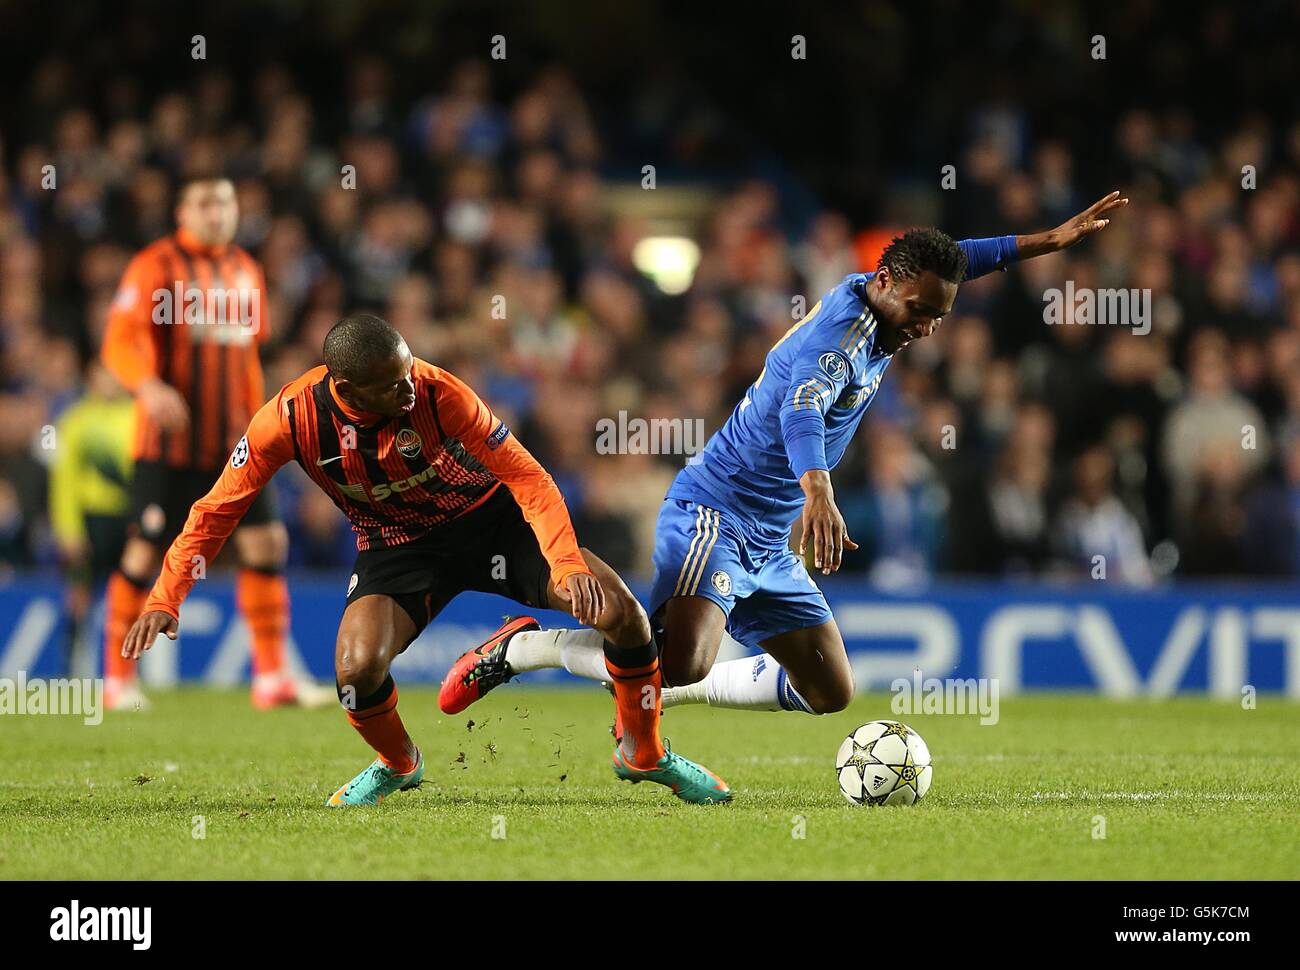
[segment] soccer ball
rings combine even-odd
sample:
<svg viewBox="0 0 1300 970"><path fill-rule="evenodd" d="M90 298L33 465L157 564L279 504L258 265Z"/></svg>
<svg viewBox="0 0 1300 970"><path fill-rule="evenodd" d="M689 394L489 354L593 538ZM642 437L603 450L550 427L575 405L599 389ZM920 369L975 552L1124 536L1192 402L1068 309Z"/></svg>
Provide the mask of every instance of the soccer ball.
<svg viewBox="0 0 1300 970"><path fill-rule="evenodd" d="M837 752L835 766L841 792L851 802L858 805L909 805L921 800L929 789L932 777L932 764L929 749L919 734L899 721L879 720L862 725L843 741Z"/></svg>

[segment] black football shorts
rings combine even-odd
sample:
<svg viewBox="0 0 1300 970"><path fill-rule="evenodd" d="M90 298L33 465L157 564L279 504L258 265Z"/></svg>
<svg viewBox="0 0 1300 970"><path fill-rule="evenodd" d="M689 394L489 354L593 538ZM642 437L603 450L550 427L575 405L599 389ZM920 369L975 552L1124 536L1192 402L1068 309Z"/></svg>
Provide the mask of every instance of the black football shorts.
<svg viewBox="0 0 1300 970"><path fill-rule="evenodd" d="M547 608L547 595L551 571L530 525L506 487L500 486L482 505L419 539L397 545L372 547L358 552L346 597L349 604L364 596L378 594L394 598L410 616L418 633L461 591L492 592L534 608Z"/></svg>
<svg viewBox="0 0 1300 970"><path fill-rule="evenodd" d="M131 500L128 521L128 533L165 548L179 535L194 503L208 493L221 475L224 465L213 469L180 469L155 461L136 461L130 491ZM258 494L241 520L241 525L263 525L278 521L278 513L272 489L269 485Z"/></svg>

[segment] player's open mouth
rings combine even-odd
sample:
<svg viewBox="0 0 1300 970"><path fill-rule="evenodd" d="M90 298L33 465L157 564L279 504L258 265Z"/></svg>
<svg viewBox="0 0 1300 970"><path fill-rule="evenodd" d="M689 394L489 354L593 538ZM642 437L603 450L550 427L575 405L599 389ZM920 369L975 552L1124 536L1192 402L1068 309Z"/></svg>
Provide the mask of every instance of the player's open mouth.
<svg viewBox="0 0 1300 970"><path fill-rule="evenodd" d="M409 412L415 407L415 400L413 397L407 401L401 402L400 401L399 406L403 411Z"/></svg>

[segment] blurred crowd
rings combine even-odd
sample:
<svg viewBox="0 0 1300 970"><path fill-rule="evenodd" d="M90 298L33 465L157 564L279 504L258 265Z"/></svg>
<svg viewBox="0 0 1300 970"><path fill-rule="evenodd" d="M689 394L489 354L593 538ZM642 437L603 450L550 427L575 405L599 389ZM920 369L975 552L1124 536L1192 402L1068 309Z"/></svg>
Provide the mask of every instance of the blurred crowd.
<svg viewBox="0 0 1300 970"><path fill-rule="evenodd" d="M17 92L25 121L0 143L0 562L14 569L55 564L59 555L47 524L47 465L41 432L84 393L119 277L133 251L173 229L173 187L185 174L220 171L234 179L242 214L237 241L264 261L270 292L267 394L318 362L324 332L345 313L365 308L385 316L404 333L414 354L444 366L475 387L549 469L567 496L581 539L629 576L647 575L658 504L684 456L597 454L596 421L619 414L703 420L710 433L726 418L797 311L871 259L872 244L920 214L957 237L1033 231L1056 225L1113 187L1133 199L1105 232L1081 246L966 285L938 334L901 352L835 478L837 499L860 550L845 557L847 571L889 586L947 574L1092 577L1145 586L1171 576L1295 576L1300 550L1300 117L1244 110L1225 134L1204 134L1194 104L1123 109L1112 124L1040 135L1031 109L1011 98L970 106L951 159L908 158L907 205L872 213L790 203L787 178L712 179L691 184L699 203L686 230L700 246L699 264L685 293L666 293L634 265L635 244L656 230L652 206L615 203L640 188L641 164L605 126L601 93L561 63L538 67L522 84L499 85L492 60L462 60L421 97L405 96L385 58L359 53L342 65L343 99L325 100L275 62L247 74L202 65L165 86L123 76L91 95L74 59L46 56ZM352 563L353 539L332 503L291 466L276 479L297 566L338 570ZM1151 328L1044 323L1044 294L1070 279L1076 287L1150 290ZM661 119L666 146L693 134ZM938 162L954 162L956 187L942 187ZM1101 141L1105 167L1085 169Z"/></svg>

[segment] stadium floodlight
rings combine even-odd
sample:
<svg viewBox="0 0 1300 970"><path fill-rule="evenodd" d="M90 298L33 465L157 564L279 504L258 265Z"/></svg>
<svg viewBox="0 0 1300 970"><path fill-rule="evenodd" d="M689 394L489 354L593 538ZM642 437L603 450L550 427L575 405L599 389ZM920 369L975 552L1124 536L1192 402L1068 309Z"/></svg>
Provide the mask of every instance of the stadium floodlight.
<svg viewBox="0 0 1300 970"><path fill-rule="evenodd" d="M633 261L638 270L651 278L664 293L671 295L683 294L690 286L700 260L700 248L694 240L679 236L650 236L640 240L635 246L633 252Z"/></svg>

